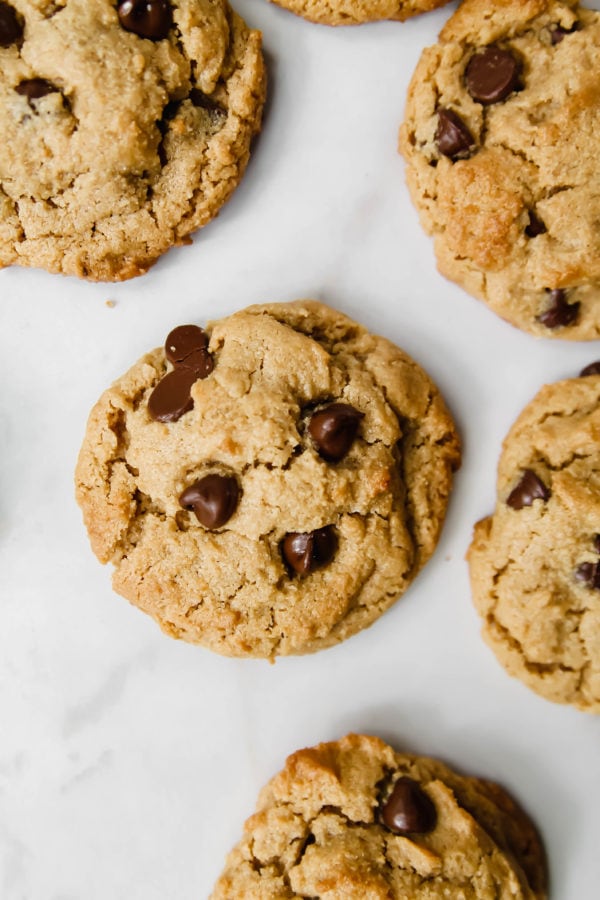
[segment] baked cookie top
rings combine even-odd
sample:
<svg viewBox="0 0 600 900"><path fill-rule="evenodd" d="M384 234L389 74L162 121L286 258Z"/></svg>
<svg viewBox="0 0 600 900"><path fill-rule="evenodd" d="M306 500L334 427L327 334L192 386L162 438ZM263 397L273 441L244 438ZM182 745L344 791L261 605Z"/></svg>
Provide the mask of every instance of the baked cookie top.
<svg viewBox="0 0 600 900"><path fill-rule="evenodd" d="M94 551L101 561L115 563L114 589L152 615L167 633L228 655L265 657L313 651L336 643L372 623L406 588L435 549L460 453L454 425L438 392L424 371L397 347L330 308L313 301L251 307L206 327L182 326L170 334L165 347L147 354L102 396L90 417L76 472L77 493Z"/></svg>
<svg viewBox="0 0 600 900"><path fill-rule="evenodd" d="M516 326L537 336L587 340L600 338L600 172L597 162L596 134L600 133L600 89L597 72L600 49L600 13L578 7L573 0L499 0L493 3L465 0L443 28L437 45L424 51L409 87L405 121L400 131L400 148L407 162L407 182L425 230L433 235L439 270Z"/></svg>
<svg viewBox="0 0 600 900"><path fill-rule="evenodd" d="M256 813L246 821L243 838L230 854L210 900L259 900L307 897L334 900L396 900L458 897L479 900L512 900L544 897L546 884L544 853L533 824L501 787L486 781L459 776L437 760L398 753L378 738L351 734L337 741L302 750L289 757L284 768L260 793Z"/></svg>
<svg viewBox="0 0 600 900"><path fill-rule="evenodd" d="M352 25L381 20L394 20L403 21L408 18L444 5L450 0L270 0L278 5L315 23L330 25Z"/></svg>
<svg viewBox="0 0 600 900"><path fill-rule="evenodd" d="M19 264L97 280L121 280L143 273L170 246L189 242L188 234L214 217L241 178L248 159L251 139L259 129L265 86L260 34L250 30L223 0L0 0L0 124L4 142L0 161L0 266Z"/></svg>
<svg viewBox="0 0 600 900"><path fill-rule="evenodd" d="M600 444L600 365L593 365L587 375L544 386L519 417L505 439L498 469L496 512L476 524L468 556L474 602L483 619L483 635L505 668L542 696L600 714Z"/></svg>

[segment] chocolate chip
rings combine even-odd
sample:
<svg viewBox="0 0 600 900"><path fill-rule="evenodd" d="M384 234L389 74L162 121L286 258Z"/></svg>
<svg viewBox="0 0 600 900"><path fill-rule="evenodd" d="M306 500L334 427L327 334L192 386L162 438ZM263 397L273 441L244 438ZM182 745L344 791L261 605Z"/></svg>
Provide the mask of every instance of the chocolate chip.
<svg viewBox="0 0 600 900"><path fill-rule="evenodd" d="M441 108L437 111L438 121L435 139L439 152L453 160L468 157L476 144L467 126L458 114L451 109Z"/></svg>
<svg viewBox="0 0 600 900"><path fill-rule="evenodd" d="M506 502L512 509L519 510L525 507L531 506L536 499L541 499L545 502L549 499L551 492L531 469L525 469L521 479L509 495Z"/></svg>
<svg viewBox="0 0 600 900"><path fill-rule="evenodd" d="M305 575L310 573L317 569L326 565L332 560L338 545L336 534L332 526L325 527L308 533L288 533L283 540L281 546L283 558L292 570L298 574Z"/></svg>
<svg viewBox="0 0 600 900"><path fill-rule="evenodd" d="M22 81L17 85L15 89L17 93L25 97L30 101L43 97L59 90L50 82L41 78L35 78Z"/></svg>
<svg viewBox="0 0 600 900"><path fill-rule="evenodd" d="M148 401L148 411L153 419L163 422L172 422L177 420L185 413L193 408L193 401L190 394L191 388L198 376L194 369L181 366L166 374L155 387Z"/></svg>
<svg viewBox="0 0 600 900"><path fill-rule="evenodd" d="M587 587L593 589L600 590L600 564L588 562L584 562L577 566L573 573L576 581L583 583Z"/></svg>
<svg viewBox="0 0 600 900"><path fill-rule="evenodd" d="M502 101L520 86L519 81L521 67L519 62L509 51L493 46L489 46L471 58L466 68L465 77L467 91L473 99L483 104L492 104Z"/></svg>
<svg viewBox="0 0 600 900"><path fill-rule="evenodd" d="M173 22L171 6L167 0L125 0L118 5L118 14L121 24L125 29L134 33L141 37L156 41L166 38Z"/></svg>
<svg viewBox="0 0 600 900"><path fill-rule="evenodd" d="M168 360L175 365L184 362L186 358L196 351L206 349L208 345L208 337L201 327L194 325L183 325L177 327L170 332L165 342L165 353Z"/></svg>
<svg viewBox="0 0 600 900"><path fill-rule="evenodd" d="M3 0L0 0L0 47L7 47L19 41L23 35L24 27L21 19L14 8Z"/></svg>
<svg viewBox="0 0 600 900"><path fill-rule="evenodd" d="M600 361L596 361L588 365L582 369L580 373L580 377L584 377L589 376L596 375L600 374Z"/></svg>
<svg viewBox="0 0 600 900"><path fill-rule="evenodd" d="M566 292L562 289L549 290L550 300L550 305L536 320L549 329L554 329L567 326L574 323L577 320L580 306L579 302L568 304L566 298Z"/></svg>
<svg viewBox="0 0 600 900"><path fill-rule="evenodd" d="M552 45L556 45L560 43L564 38L566 36L572 33L577 30L578 26L578 22L575 22L573 26L569 29L566 29L559 25L558 25L550 32L550 36Z"/></svg>
<svg viewBox="0 0 600 900"><path fill-rule="evenodd" d="M535 237L548 231L544 223L531 209L529 212L529 224L525 227L525 232L528 237Z"/></svg>
<svg viewBox="0 0 600 900"><path fill-rule="evenodd" d="M229 520L237 508L239 496L239 488L235 476L225 476L217 473L213 473L203 477L184 490L179 498L179 502L182 507L193 511L200 523L209 529L219 528Z"/></svg>
<svg viewBox="0 0 600 900"><path fill-rule="evenodd" d="M212 113L217 113L224 116L227 114L225 109L208 95L196 88L193 88L190 92L189 97L193 105L197 107L202 108Z"/></svg>
<svg viewBox="0 0 600 900"><path fill-rule="evenodd" d="M417 782L405 775L397 780L389 797L380 808L381 819L387 828L397 834L426 833L434 830L437 820L436 809L432 801Z"/></svg>
<svg viewBox="0 0 600 900"><path fill-rule="evenodd" d="M308 426L308 430L316 446L319 455L328 461L339 461L347 454L356 436L360 421L365 415L349 404L337 402L313 413Z"/></svg>
<svg viewBox="0 0 600 900"><path fill-rule="evenodd" d="M185 358L186 359L177 365L194 370L197 379L202 379L208 376L214 370L214 363L212 355L206 350L197 350Z"/></svg>

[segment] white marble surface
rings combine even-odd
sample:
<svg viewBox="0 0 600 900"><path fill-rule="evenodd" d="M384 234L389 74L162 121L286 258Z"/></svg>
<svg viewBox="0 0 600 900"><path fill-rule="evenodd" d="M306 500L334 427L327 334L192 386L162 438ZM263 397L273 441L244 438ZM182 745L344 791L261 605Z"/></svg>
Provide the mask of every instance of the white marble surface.
<svg viewBox="0 0 600 900"><path fill-rule="evenodd" d="M574 374L600 355L600 346L537 341L513 329L435 272L430 241L422 234L407 194L396 138L409 78L422 47L434 41L448 9L405 23L336 30L313 26L259 0L236 0L249 23L263 30L271 83L265 126L244 182L219 218L197 235L193 246L172 251L146 276L122 285L94 285L17 268L0 272L0 900L195 900L206 897L262 786L294 749L356 729L376 733L402 747L442 757L463 770L497 779L514 791L538 822L547 842L554 900L594 900L600 881L600 720L539 698L505 674L478 636L479 622L471 604L464 556L474 521L492 509L499 444L510 423L543 382ZM88 411L104 387L179 322L212 319L252 302L293 299L302 295L323 299L395 341L418 359L442 387L464 437L465 455L439 550L405 597L370 630L316 656L267 662L229 660L164 637L153 622L112 592L109 573L92 556L73 497L72 474Z"/></svg>

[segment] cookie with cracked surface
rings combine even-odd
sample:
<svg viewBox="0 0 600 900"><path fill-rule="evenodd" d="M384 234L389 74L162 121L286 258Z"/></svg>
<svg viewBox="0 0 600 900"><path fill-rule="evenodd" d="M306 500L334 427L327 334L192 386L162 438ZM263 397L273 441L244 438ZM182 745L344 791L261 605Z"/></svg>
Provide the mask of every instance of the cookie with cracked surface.
<svg viewBox="0 0 600 900"><path fill-rule="evenodd" d="M545 386L525 408L506 437L498 466L497 501L494 514L477 523L468 553L473 599L483 621L483 636L507 670L545 698L600 714L600 452L598 442L600 427L600 366L594 364L579 377Z"/></svg>
<svg viewBox="0 0 600 900"><path fill-rule="evenodd" d="M0 0L0 120L4 148L0 158L0 267L16 264L97 280L118 281L144 273L169 247L190 242L189 234L213 218L239 182L249 157L251 139L259 129L265 89L260 33L250 30L223 0L51 0Z"/></svg>
<svg viewBox="0 0 600 900"><path fill-rule="evenodd" d="M405 119L400 132L400 149L407 161L407 182L425 230L433 236L439 270L515 326L540 337L587 340L600 338L600 185L595 136L600 130L600 96L596 64L600 49L600 13L578 7L575 0L499 0L491 5L477 0L465 0L440 32L439 44L424 51L409 87Z"/></svg>
<svg viewBox="0 0 600 900"><path fill-rule="evenodd" d="M325 743L295 753L287 759L285 768L266 785L259 797L256 813L246 823L242 840L230 854L210 900L257 900L304 897L332 900L395 900L458 897L476 900L540 898L546 897L546 871L543 847L532 823L505 791L496 784L456 774L440 761L396 752L377 737L350 734L336 742Z"/></svg>
<svg viewBox="0 0 600 900"><path fill-rule="evenodd" d="M383 20L403 21L415 15L426 12L446 4L450 0L270 0L278 5L314 23L336 26L343 25L352 25Z"/></svg>
<svg viewBox="0 0 600 900"><path fill-rule="evenodd" d="M170 333L165 347L147 354L103 395L91 414L77 469L77 494L96 556L115 565L114 589L152 615L171 636L205 645L226 655L268 657L313 651L335 644L372 623L408 586L436 546L460 452L454 425L438 392L424 371L397 347L339 313L315 301L253 306L206 327L183 326Z"/></svg>

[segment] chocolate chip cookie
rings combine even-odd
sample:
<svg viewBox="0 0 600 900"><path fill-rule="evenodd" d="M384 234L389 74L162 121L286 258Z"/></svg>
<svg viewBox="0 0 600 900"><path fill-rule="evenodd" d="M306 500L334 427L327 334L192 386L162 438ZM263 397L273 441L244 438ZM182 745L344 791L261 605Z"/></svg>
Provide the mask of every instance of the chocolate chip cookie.
<svg viewBox="0 0 600 900"><path fill-rule="evenodd" d="M410 17L444 5L449 0L273 0L271 1L313 22L328 25L354 25L372 21L385 20L403 21Z"/></svg>
<svg viewBox="0 0 600 900"><path fill-rule="evenodd" d="M406 588L435 549L460 453L453 422L438 392L424 371L398 348L321 303L306 301L251 307L201 329L193 324L177 327L168 335L165 346L143 357L103 395L91 414L76 473L77 495L96 556L115 565L114 589L155 618L167 633L228 655L265 657L314 651L335 644L372 623Z"/></svg>
<svg viewBox="0 0 600 900"><path fill-rule="evenodd" d="M600 96L596 66L600 51L600 13L578 7L575 0L504 0L492 4L476 0L465 0L443 28L438 44L424 51L409 88L405 120L400 133L400 148L406 159L408 185L426 231L433 236L439 269L512 324L537 336L584 340L600 338L600 173L597 163L597 135L600 131Z"/></svg>
<svg viewBox="0 0 600 900"><path fill-rule="evenodd" d="M505 439L498 469L496 512L476 524L468 556L474 602L483 619L483 636L507 670L543 696L556 702L569 703L583 710L600 713L600 443L600 363L585 368L580 377L545 386L521 414Z"/></svg>
<svg viewBox="0 0 600 900"><path fill-rule="evenodd" d="M546 897L546 873L543 848L532 822L500 786L487 781L458 775L436 760L398 753L378 738L351 734L339 740L296 752L288 758L284 769L265 786L259 797L256 813L246 823L242 840L229 855L225 868L211 896L212 900L260 900L274 898L310 897L337 900L407 900L468 897L474 900L529 900Z"/></svg>
<svg viewBox="0 0 600 900"><path fill-rule="evenodd" d="M141 274L171 246L190 242L189 234L215 216L238 183L248 161L251 139L259 129L265 86L260 34L249 29L223 0L0 0L0 121L3 148L0 157L0 267L17 264L98 280L117 281Z"/></svg>

